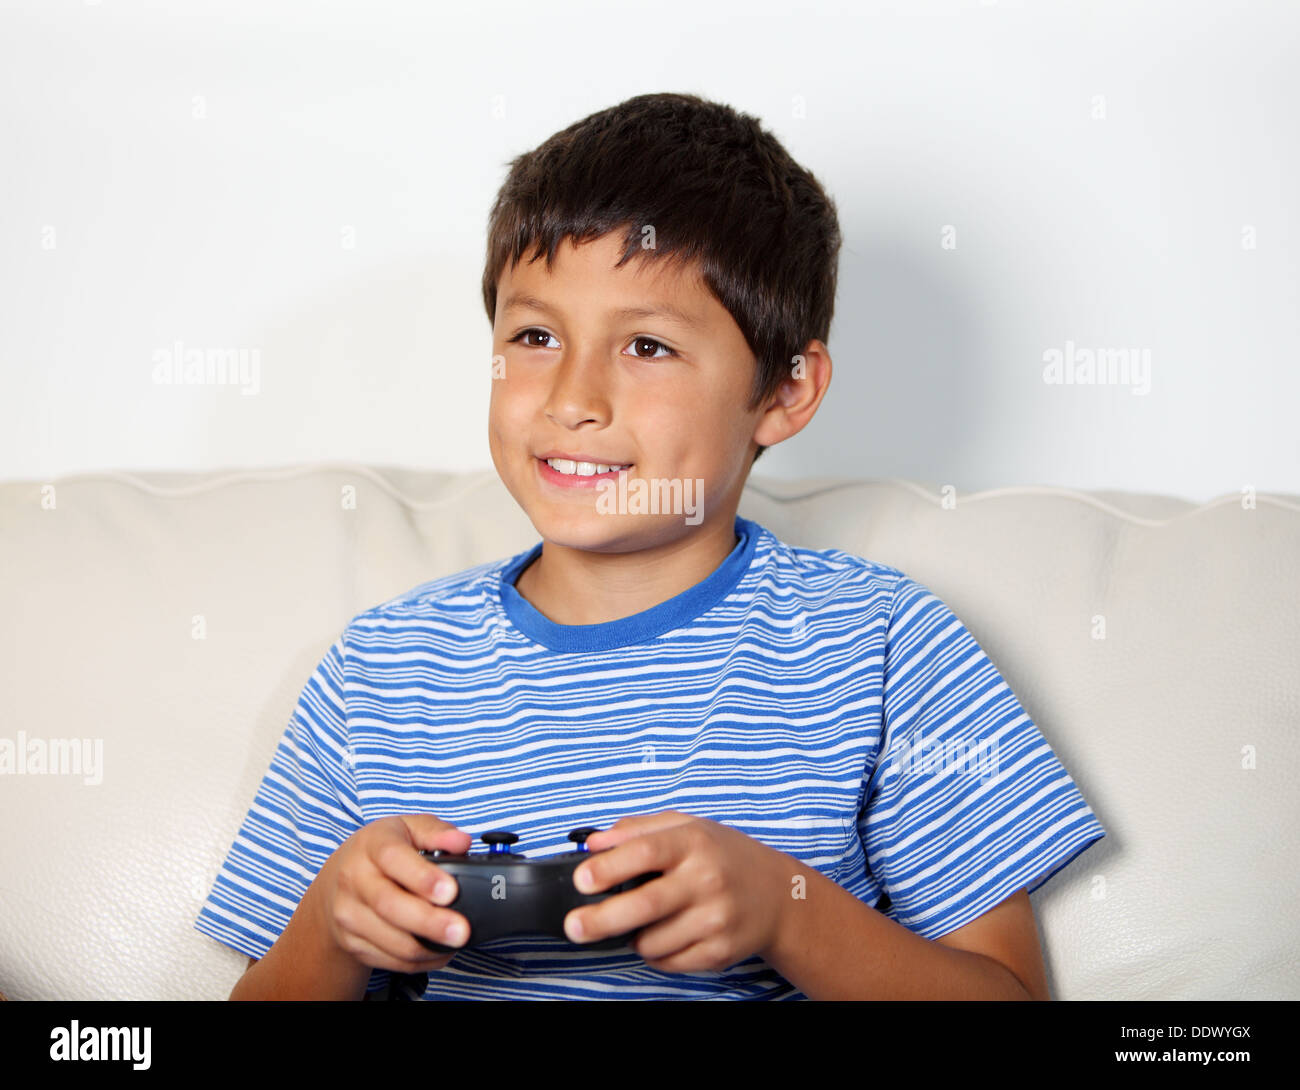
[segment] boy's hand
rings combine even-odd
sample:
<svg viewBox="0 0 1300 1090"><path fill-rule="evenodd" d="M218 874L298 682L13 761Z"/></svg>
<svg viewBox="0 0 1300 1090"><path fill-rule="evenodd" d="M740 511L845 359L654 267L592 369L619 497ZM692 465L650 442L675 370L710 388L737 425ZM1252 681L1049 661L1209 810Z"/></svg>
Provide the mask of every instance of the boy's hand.
<svg viewBox="0 0 1300 1090"><path fill-rule="evenodd" d="M460 913L436 906L455 899L455 879L417 854L421 850L441 849L458 853L469 851L471 835L431 815L398 815L371 822L353 834L329 857L314 881L323 922L334 944L363 965L403 973L424 973L444 968L455 952L439 954L418 943L415 932L447 945L460 945L468 935L468 923ZM434 889L441 878L452 884L451 894L434 901ZM466 929L458 941L449 936L448 928L458 922Z"/></svg>
<svg viewBox="0 0 1300 1090"><path fill-rule="evenodd" d="M720 822L671 811L620 819L607 830L591 834L585 843L595 856L575 870L574 883L581 892L598 892L648 871L661 871L663 876L601 903L572 910L565 916L565 930L573 942L591 942L644 927L631 947L654 968L672 973L725 969L756 954L762 956L775 939L797 866L793 859ZM590 886L583 885L584 874L594 879ZM575 923L581 923L581 934L575 933Z"/></svg>

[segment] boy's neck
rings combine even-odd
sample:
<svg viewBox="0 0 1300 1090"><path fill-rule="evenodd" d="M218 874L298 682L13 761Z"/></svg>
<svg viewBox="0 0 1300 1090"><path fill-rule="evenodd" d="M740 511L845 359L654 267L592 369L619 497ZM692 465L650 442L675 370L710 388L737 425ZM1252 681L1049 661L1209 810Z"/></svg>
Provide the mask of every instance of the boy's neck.
<svg viewBox="0 0 1300 1090"><path fill-rule="evenodd" d="M663 545L625 553L600 553L543 542L542 553L517 576L514 589L547 619L561 625L592 625L620 619L648 610L702 582L724 562L738 541L733 514L691 530L688 535Z"/></svg>

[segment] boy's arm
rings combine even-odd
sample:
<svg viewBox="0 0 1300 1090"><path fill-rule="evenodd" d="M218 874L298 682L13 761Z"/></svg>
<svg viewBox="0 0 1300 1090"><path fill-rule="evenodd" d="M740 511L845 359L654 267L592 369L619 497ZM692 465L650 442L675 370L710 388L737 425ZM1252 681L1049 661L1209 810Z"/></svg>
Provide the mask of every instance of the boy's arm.
<svg viewBox="0 0 1300 1090"><path fill-rule="evenodd" d="M760 956L807 997L817 1000L888 999L1050 999L1035 921L1027 893L1022 889L966 925L934 940L926 939L869 906L818 871L795 860L800 872L806 876L806 899L790 900L783 912L774 943Z"/></svg>
<svg viewBox="0 0 1300 1090"><path fill-rule="evenodd" d="M1027 891L1022 889L962 927L938 938L934 941L959 950L965 950L991 959L1008 969L1028 993L1031 1000L1051 1000L1035 917Z"/></svg>
<svg viewBox="0 0 1300 1090"><path fill-rule="evenodd" d="M252 961L230 994L229 1000L362 1000L372 971L341 949L332 940L318 910L317 885L313 882L280 936L262 959Z"/></svg>
<svg viewBox="0 0 1300 1090"><path fill-rule="evenodd" d="M362 996L362 1001L371 1001L372 997L368 992ZM249 960L249 968L257 964L258 960L259 959L251 958ZM0 1000L4 997L0 996Z"/></svg>

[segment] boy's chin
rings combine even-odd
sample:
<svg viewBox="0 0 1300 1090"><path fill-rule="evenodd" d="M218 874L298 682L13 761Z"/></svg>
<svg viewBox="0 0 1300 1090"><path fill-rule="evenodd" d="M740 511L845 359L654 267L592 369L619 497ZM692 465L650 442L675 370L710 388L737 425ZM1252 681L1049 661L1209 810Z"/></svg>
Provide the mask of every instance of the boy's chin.
<svg viewBox="0 0 1300 1090"><path fill-rule="evenodd" d="M615 538L624 538L637 530L637 518L630 516L602 514L592 510L584 510L576 504L556 504L538 503L529 513L532 522L544 538L557 544L571 544L576 547L584 545L597 545Z"/></svg>
<svg viewBox="0 0 1300 1090"><path fill-rule="evenodd" d="M554 505L540 504L527 512L536 530L546 542L557 546L590 551L627 552L651 546L656 542L646 540L647 535L654 536L656 517L626 514L604 514L594 511L594 502L591 510L584 510L565 504Z"/></svg>

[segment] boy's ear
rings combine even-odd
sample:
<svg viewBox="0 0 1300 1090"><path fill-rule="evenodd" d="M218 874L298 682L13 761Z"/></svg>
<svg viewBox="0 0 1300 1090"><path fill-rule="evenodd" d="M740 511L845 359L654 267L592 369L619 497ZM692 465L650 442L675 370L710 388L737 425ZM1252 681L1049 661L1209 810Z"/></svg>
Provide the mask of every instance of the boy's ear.
<svg viewBox="0 0 1300 1090"><path fill-rule="evenodd" d="M759 446L769 447L794 436L809 423L820 405L830 385L832 370L832 364L829 352L822 341L813 338L791 366L790 374L783 380L770 404L755 439ZM765 431L770 442L764 442L760 437Z"/></svg>

